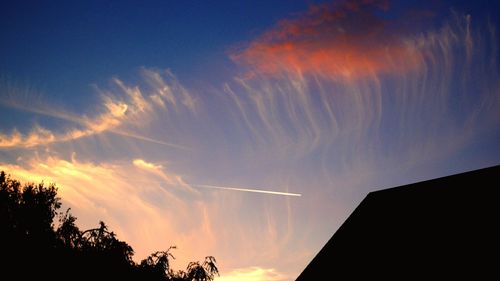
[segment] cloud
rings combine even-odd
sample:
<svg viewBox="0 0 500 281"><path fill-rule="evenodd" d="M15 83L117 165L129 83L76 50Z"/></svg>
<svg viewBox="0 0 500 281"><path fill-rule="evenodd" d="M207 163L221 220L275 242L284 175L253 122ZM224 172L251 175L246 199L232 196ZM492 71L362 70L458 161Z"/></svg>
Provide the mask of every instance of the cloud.
<svg viewBox="0 0 500 281"><path fill-rule="evenodd" d="M153 101L165 109L167 102L175 107L180 103L194 113L196 110L196 100L182 84L178 80L170 70L166 70L163 75L157 71L151 69L143 68L141 70L142 76L151 88L153 93L150 97Z"/></svg>
<svg viewBox="0 0 500 281"><path fill-rule="evenodd" d="M150 163L147 162L141 159L135 159L134 161L133 159L133 164L138 167L143 169L155 171L156 172L161 171L162 167L161 165L157 165Z"/></svg>
<svg viewBox="0 0 500 281"><path fill-rule="evenodd" d="M286 274L281 273L274 269L270 268L252 267L247 268L237 269L230 272L224 274L220 276L217 280L224 281L279 281L290 280L290 276L284 275Z"/></svg>
<svg viewBox="0 0 500 281"><path fill-rule="evenodd" d="M234 102L232 108L239 116L240 122L259 144L280 150L289 155L297 153L299 159L316 151L325 157L325 163L338 158L345 168L380 161L380 155L387 153L385 159L392 159L396 162L428 162L430 155L444 155L462 148L479 134L497 126L500 118L491 105L499 105L498 69L494 60L496 39L494 29L469 15L452 12L441 27L415 33L399 27L399 19L385 19L378 15L389 7L380 1L346 1L338 3L312 6L309 11L293 19L285 20L253 41L240 52L232 56L245 69L242 76L225 85L225 92ZM440 143L449 143L445 148Z"/></svg>
<svg viewBox="0 0 500 281"><path fill-rule="evenodd" d="M49 143L55 141L55 136L50 131L45 129L38 126L35 126L32 130L27 136L23 136L20 132L15 129L13 131L10 135L6 135L0 134L0 148L6 148L19 146L30 147L38 145L44 143Z"/></svg>
<svg viewBox="0 0 500 281"><path fill-rule="evenodd" d="M30 102L19 98L25 90L8 85L3 85L6 93L0 102L5 106L24 111L56 118L71 124L62 130L45 128L39 125L33 127L30 133L24 134L15 129L10 134L0 133L0 149L31 147L42 145L47 145L58 142L65 142L77 140L86 137L109 132L145 141L149 141L168 146L186 149L182 146L133 133L134 129L142 127L155 118L158 113L169 108L176 111L185 110L191 112L196 111L196 101L186 89L181 85L170 71L165 71L163 76L159 71L143 68L141 72L143 78L142 85L129 86L124 82L117 78L112 79L112 86L110 90L97 89L101 96L102 104L92 111L100 112L92 115L77 115L41 102Z"/></svg>
<svg viewBox="0 0 500 281"><path fill-rule="evenodd" d="M342 1L329 4L314 5L306 12L293 19L282 20L273 28L254 40L242 50L233 54L232 59L241 64L249 66L251 77L255 72L276 75L291 72L324 76L334 79L355 79L382 73L394 73L410 71L422 67L414 49L407 46L402 33L400 21L383 19L379 14L388 8L388 1Z"/></svg>
<svg viewBox="0 0 500 281"><path fill-rule="evenodd" d="M134 249L136 262L154 251L164 249L174 244L179 248L174 254L176 258L173 262L174 268L183 269L189 261L202 260L204 256L215 255L219 263L219 268L224 277L247 278L260 277L264 280L281 280L285 277L280 271L263 267L232 271L228 270L259 259L262 264L266 264L277 256L293 241L281 234L289 232L281 226L290 222L280 222L273 209L288 213L286 208L282 209L285 201L279 197L268 199L261 195L256 199L238 192L227 192L220 190L206 190L202 193L185 192L181 175L170 172L166 172L164 166L142 159L136 159L131 162L123 161L93 162L77 160L75 153L70 159L65 159L54 155L43 157L37 155L30 157L26 155L13 163L0 162L0 168L23 182L35 182L56 183L63 203L63 208L71 208L73 213L78 217L78 225L84 229L95 227L100 219L104 221L117 233L119 239L126 240ZM253 205L255 211L248 213L242 206ZM246 253L239 258L234 253ZM165 178L169 178L172 182L165 184ZM266 206L268 201L272 207Z"/></svg>
<svg viewBox="0 0 500 281"><path fill-rule="evenodd" d="M197 190L193 188L183 180L181 176L164 172L164 168L160 165L159 165L144 161L143 159L133 159L133 165L139 168L147 171L159 177L162 182L170 186L182 187L184 189L195 194L199 194Z"/></svg>
<svg viewBox="0 0 500 281"><path fill-rule="evenodd" d="M59 189L58 195L62 197L64 208L71 207L72 211L79 219L78 224L83 228L95 227L99 220L105 221L118 235L120 239L124 239L132 245L136 251L135 259L140 260L155 250L168 248L171 244L176 245L183 250L175 255L183 263L187 263L191 255L195 253L199 256L208 255L211 243L214 238L207 214L206 206L195 197L179 193L184 187L180 176L163 172L156 177L152 177L148 170L143 174L142 169L158 171L159 166L147 162L143 160L136 160L133 165L122 162L99 163L83 162L77 161L75 154L71 160L67 160L54 156L43 158L36 157L20 160L15 164L4 163L0 162L0 170L5 171L21 181L55 183ZM200 224L193 225L187 222L185 218L199 219ZM165 187L161 180L166 178L174 179ZM178 189L171 188L179 182Z"/></svg>

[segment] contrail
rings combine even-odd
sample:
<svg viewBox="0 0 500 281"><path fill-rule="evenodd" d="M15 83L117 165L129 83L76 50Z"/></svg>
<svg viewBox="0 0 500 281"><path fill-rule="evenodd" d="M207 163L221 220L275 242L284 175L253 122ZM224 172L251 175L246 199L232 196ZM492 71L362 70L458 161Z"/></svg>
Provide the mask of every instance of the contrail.
<svg viewBox="0 0 500 281"><path fill-rule="evenodd" d="M162 145L185 150L191 150L191 149L185 146L180 145L166 142L150 138L143 136L130 133L113 129L109 129L108 132L123 136L145 141Z"/></svg>
<svg viewBox="0 0 500 281"><path fill-rule="evenodd" d="M37 105L27 106L17 102L13 100L8 100L6 101L1 101L0 103L8 107L28 112L42 115L59 119L76 123L81 124L83 123L82 118L78 117L75 115L67 113L61 111L57 111L52 109L46 108L42 105Z"/></svg>
<svg viewBox="0 0 500 281"><path fill-rule="evenodd" d="M232 187L218 186L199 184L193 184L190 186L196 187L209 188L216 189L229 190L238 191L249 192L260 193L277 195L292 196L300 197L301 195L302 194L284 192L272 191L267 190L255 189L240 188Z"/></svg>

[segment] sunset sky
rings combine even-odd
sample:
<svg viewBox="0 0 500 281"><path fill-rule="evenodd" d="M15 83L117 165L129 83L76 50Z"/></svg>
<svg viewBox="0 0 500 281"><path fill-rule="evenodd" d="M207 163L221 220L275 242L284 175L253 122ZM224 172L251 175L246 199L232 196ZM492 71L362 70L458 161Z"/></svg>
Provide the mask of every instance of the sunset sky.
<svg viewBox="0 0 500 281"><path fill-rule="evenodd" d="M184 269L188 262L215 255L222 276L215 280L294 280L368 192L500 164L499 1L312 1L257 1L68 1L3 1L0 6L0 168L21 181L57 183L64 208L71 208L81 229L96 227L100 219L134 248L136 262L153 252L176 244L174 269Z"/></svg>

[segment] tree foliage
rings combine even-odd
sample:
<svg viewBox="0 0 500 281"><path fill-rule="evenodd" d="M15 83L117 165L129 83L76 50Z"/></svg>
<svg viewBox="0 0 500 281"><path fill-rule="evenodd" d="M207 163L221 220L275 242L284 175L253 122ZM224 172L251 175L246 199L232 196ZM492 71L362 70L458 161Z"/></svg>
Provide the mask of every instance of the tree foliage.
<svg viewBox="0 0 500 281"><path fill-rule="evenodd" d="M60 199L57 195L57 188L53 184L46 186L43 182L39 184L29 183L22 186L20 182L9 177L2 171L0 175L0 252L0 268L4 277L16 276L20 280L36 279L41 280L65 280L80 279L103 280L109 279L116 280L210 281L219 274L215 258L211 256L207 257L203 263L197 262L190 262L185 271L181 270L175 271L170 267L170 260L175 258L171 252L176 246L171 247L165 251L156 251L138 264L133 261L134 252L131 246L117 238L115 233L109 230L106 224L102 220L97 228L81 231L76 224L77 218L71 214L69 209L64 212L59 212L61 205ZM59 219L57 225L53 222L57 215Z"/></svg>

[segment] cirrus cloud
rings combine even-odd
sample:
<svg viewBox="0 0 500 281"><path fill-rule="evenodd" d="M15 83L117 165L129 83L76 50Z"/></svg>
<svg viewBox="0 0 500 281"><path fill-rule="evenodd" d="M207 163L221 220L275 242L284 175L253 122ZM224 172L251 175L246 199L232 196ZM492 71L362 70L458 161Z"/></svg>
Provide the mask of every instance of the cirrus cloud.
<svg viewBox="0 0 500 281"><path fill-rule="evenodd" d="M97 89L101 96L101 105L92 111L100 112L92 115L79 115L58 109L49 104L28 102L19 98L26 94L23 90L9 85L1 85L4 93L0 103L8 107L51 117L66 121L71 124L68 128L60 130L45 128L39 125L34 126L29 133L24 134L15 129L10 134L0 133L0 149L33 147L41 145L47 145L58 142L66 142L104 133L109 132L124 136L178 148L186 149L182 146L132 133L131 129L142 126L154 118L158 111L170 109L176 111L184 110L195 113L196 107L196 100L177 80L173 74L167 70L162 73L158 71L141 68L142 85L130 86L118 78L112 78L112 86L110 90Z"/></svg>

